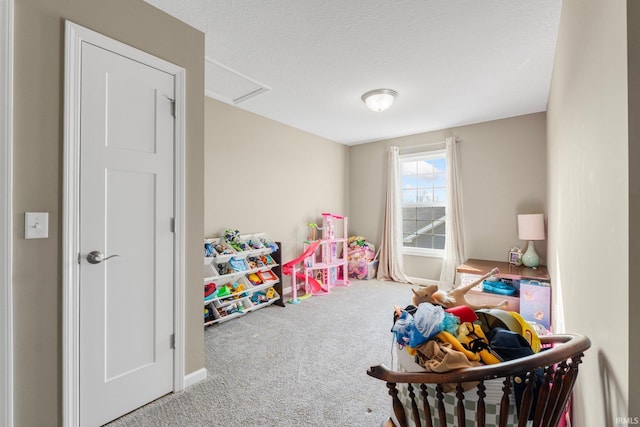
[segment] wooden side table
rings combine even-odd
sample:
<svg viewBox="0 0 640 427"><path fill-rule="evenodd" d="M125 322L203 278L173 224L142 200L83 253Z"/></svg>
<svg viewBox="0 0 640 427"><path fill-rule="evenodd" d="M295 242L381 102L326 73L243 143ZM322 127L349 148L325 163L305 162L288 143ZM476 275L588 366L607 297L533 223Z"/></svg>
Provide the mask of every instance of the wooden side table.
<svg viewBox="0 0 640 427"><path fill-rule="evenodd" d="M539 266L535 269L524 266L516 266L507 262L493 261L474 259L469 259L457 267L456 271L461 277L461 285L469 284L487 273L492 269L496 267L501 271L496 277L514 280L521 280L526 279L544 282L549 282L550 278L546 266ZM483 292L481 286L468 291L467 298L469 302L475 304L484 304L497 305L504 300L507 300L507 305L504 309L508 311L513 311L520 312L520 296L508 296Z"/></svg>
<svg viewBox="0 0 640 427"><path fill-rule="evenodd" d="M539 266L535 269L524 266L516 266L507 262L493 261L474 259L469 259L457 267L456 272L461 273L472 274L481 276L489 272L492 268L497 267L500 271L497 277L515 280L527 279L543 281L547 282L551 280L546 266Z"/></svg>

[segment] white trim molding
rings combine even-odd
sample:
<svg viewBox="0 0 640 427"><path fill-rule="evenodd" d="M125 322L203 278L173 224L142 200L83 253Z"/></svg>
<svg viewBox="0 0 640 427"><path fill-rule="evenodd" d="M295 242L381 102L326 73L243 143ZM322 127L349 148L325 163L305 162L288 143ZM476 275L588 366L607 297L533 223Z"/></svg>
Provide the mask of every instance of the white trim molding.
<svg viewBox="0 0 640 427"><path fill-rule="evenodd" d="M74 23L65 21L65 93L64 116L64 147L62 224L63 232L63 381L62 407L63 426L80 426L80 414L79 307L79 266L78 262L79 244L79 206L80 123L81 55L82 44L86 42L146 63L175 76L175 155L174 172L175 186L174 209L175 218L174 259L174 323L175 345L173 373L174 377L173 392L182 391L185 385L184 364L185 342L184 338L185 232L185 90L186 69L182 68Z"/></svg>
<svg viewBox="0 0 640 427"><path fill-rule="evenodd" d="M0 425L13 427L13 327L12 292L12 247L13 243L12 232L12 213L13 133L13 16L14 0L0 0L0 170L2 175L0 179L0 276L0 331Z"/></svg>
<svg viewBox="0 0 640 427"><path fill-rule="evenodd" d="M174 137L175 141L174 160L174 178L175 194L174 202L175 228L174 251L174 322L175 342L174 365L174 392L181 391L185 388L185 367L184 363L185 355L185 327L184 323L185 313L185 276L186 230L185 226L186 210L186 188L185 177L186 151L185 147L186 135L186 96L186 72L182 67L174 72L175 78L175 116Z"/></svg>
<svg viewBox="0 0 640 427"><path fill-rule="evenodd" d="M200 382L206 380L207 376L207 371L204 367L191 373L184 376L184 387L187 388Z"/></svg>

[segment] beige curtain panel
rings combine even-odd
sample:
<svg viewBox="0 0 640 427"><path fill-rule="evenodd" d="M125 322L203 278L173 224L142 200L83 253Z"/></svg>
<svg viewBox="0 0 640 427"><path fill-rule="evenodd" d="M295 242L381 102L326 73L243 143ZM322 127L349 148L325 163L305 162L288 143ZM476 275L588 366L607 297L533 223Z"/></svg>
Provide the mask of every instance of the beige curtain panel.
<svg viewBox="0 0 640 427"><path fill-rule="evenodd" d="M404 262L402 250L402 219L400 185L399 147L390 145L388 153L388 176L387 183L384 225L377 276L378 280L389 280L406 283L411 283L404 271Z"/></svg>
<svg viewBox="0 0 640 427"><path fill-rule="evenodd" d="M464 243L463 228L463 216L462 195L459 148L455 137L448 137L446 141L447 171L446 216L445 249L445 255L442 266L440 278L440 287L445 289L454 287L456 271L457 266L466 260Z"/></svg>

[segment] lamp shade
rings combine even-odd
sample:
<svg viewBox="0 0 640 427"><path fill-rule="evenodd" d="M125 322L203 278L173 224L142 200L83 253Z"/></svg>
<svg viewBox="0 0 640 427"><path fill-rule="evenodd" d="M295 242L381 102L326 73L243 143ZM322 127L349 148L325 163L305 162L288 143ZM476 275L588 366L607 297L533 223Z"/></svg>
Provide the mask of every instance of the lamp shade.
<svg viewBox="0 0 640 427"><path fill-rule="evenodd" d="M545 240L544 218L544 214L523 214L518 216L518 227L519 239L524 240Z"/></svg>
<svg viewBox="0 0 640 427"><path fill-rule="evenodd" d="M361 98L368 108L374 111L379 112L387 110L393 103L398 94L396 91L389 89L377 89L364 93Z"/></svg>

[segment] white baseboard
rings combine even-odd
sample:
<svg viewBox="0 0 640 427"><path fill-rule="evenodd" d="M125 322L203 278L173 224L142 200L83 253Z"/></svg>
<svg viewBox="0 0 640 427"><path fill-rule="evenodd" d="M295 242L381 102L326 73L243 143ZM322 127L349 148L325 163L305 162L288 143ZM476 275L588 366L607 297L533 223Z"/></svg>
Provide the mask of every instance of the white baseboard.
<svg viewBox="0 0 640 427"><path fill-rule="evenodd" d="M200 369L184 376L184 385L185 389L202 381L206 380L207 376L207 371L204 367Z"/></svg>

